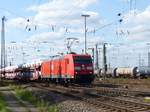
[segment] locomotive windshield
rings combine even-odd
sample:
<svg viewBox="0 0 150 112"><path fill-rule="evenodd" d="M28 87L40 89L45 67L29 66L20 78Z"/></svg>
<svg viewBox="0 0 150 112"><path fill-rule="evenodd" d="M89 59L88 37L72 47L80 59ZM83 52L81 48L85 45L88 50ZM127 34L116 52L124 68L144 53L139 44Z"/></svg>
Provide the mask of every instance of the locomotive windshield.
<svg viewBox="0 0 150 112"><path fill-rule="evenodd" d="M75 56L74 59L74 63L78 63L87 64L92 63L92 61L90 57L77 56Z"/></svg>

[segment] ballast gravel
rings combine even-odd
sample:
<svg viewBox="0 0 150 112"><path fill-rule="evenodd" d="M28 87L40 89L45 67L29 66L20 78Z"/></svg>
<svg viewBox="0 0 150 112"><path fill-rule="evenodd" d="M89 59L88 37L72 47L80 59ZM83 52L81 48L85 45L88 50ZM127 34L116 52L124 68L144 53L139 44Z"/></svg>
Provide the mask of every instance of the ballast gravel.
<svg viewBox="0 0 150 112"><path fill-rule="evenodd" d="M80 101L76 101L70 100L71 101L67 100L69 101L65 101L59 104L58 105L58 106L60 110L60 112L103 112L103 111L90 105L89 105L86 103Z"/></svg>
<svg viewBox="0 0 150 112"><path fill-rule="evenodd" d="M54 105L53 104L57 106L59 110L59 112L106 112L102 110L98 108L97 108L94 106L82 101L78 100L75 99L67 96L52 92L46 90L42 90L38 88L34 87L29 87L26 89L28 89L33 92L34 95L45 100L49 102L50 105Z"/></svg>

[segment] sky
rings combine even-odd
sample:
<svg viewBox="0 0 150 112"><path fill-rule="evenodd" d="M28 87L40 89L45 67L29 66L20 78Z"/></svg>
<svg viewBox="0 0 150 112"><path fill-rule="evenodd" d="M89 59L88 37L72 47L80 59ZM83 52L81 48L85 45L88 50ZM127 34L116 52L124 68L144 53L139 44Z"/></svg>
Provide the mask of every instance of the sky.
<svg viewBox="0 0 150 112"><path fill-rule="evenodd" d="M107 43L107 59L108 63L111 67L120 66L139 66L139 62L142 65L147 65L147 55L150 48L150 38L150 0L10 0L0 1L0 17L6 16L5 27L5 33L7 53L7 59L8 63L16 64L20 64L26 62L33 62L39 60L48 59L52 56L62 52L65 53L67 52L67 38L77 38L79 42L75 41L72 45L72 50L78 53L82 53L82 49L84 49L84 18L80 16L83 14L88 14L91 16L87 18L87 44L88 48L93 48L98 43L100 48L102 48L102 43ZM99 63L102 67L102 52L99 55ZM92 53L89 49L87 53ZM120 19L123 22L119 22Z"/></svg>

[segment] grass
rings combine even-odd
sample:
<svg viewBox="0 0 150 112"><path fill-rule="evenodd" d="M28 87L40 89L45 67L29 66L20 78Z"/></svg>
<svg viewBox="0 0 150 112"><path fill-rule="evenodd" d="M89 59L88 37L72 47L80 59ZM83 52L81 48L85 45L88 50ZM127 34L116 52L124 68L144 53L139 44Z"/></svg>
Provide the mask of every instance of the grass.
<svg viewBox="0 0 150 112"><path fill-rule="evenodd" d="M0 94L0 112L10 112L10 111L7 107L6 103L2 94L1 92Z"/></svg>
<svg viewBox="0 0 150 112"><path fill-rule="evenodd" d="M145 97L144 100L144 102L149 103L150 103L150 97Z"/></svg>
<svg viewBox="0 0 150 112"><path fill-rule="evenodd" d="M0 86L7 86L11 84L12 84L16 83L12 80L1 80L0 82Z"/></svg>
<svg viewBox="0 0 150 112"><path fill-rule="evenodd" d="M41 99L35 97L32 93L33 92L27 91L29 90L24 89L20 86L16 86L12 85L14 86L11 85L11 88L14 89L15 92L17 97L18 97L22 100L29 102L37 107L39 112L58 112L58 109L56 105L49 105L49 103Z"/></svg>

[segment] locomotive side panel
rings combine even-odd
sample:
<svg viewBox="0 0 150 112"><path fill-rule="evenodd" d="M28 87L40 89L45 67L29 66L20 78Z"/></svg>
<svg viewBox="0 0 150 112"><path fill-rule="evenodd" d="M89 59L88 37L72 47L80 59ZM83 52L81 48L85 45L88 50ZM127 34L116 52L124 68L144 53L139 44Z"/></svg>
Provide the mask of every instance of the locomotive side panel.
<svg viewBox="0 0 150 112"><path fill-rule="evenodd" d="M69 59L63 59L61 62L61 77L64 78L69 78L69 76L70 76L68 72L69 72L68 69L69 65L68 67L69 61Z"/></svg>
<svg viewBox="0 0 150 112"><path fill-rule="evenodd" d="M41 68L41 77L44 78L49 78L50 76L50 71L51 73L50 66L50 61L45 61L47 62L43 62Z"/></svg>
<svg viewBox="0 0 150 112"><path fill-rule="evenodd" d="M58 60L53 60L53 66L52 64L53 72L53 73L51 77L54 78L60 78L60 72L61 74L60 69L60 61Z"/></svg>
<svg viewBox="0 0 150 112"><path fill-rule="evenodd" d="M70 78L74 78L75 73L74 68L74 64L72 55L68 55L67 60L67 77Z"/></svg>

